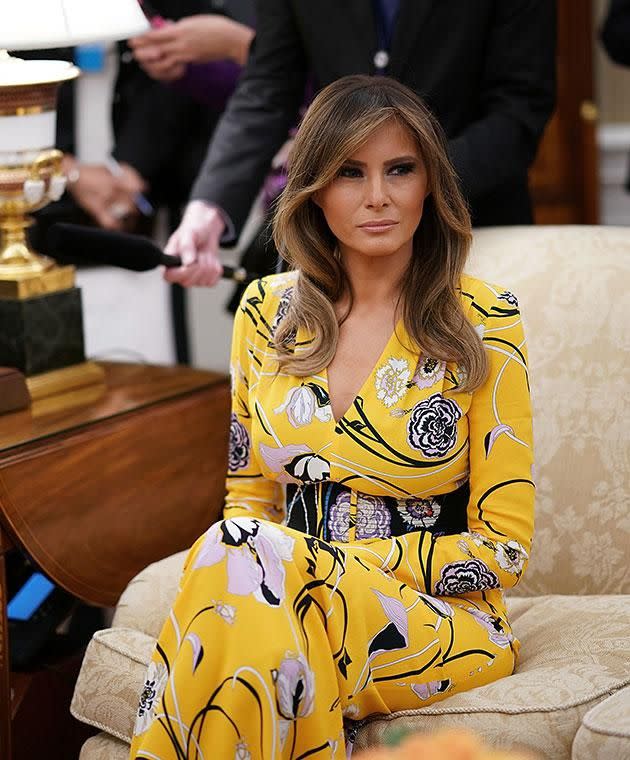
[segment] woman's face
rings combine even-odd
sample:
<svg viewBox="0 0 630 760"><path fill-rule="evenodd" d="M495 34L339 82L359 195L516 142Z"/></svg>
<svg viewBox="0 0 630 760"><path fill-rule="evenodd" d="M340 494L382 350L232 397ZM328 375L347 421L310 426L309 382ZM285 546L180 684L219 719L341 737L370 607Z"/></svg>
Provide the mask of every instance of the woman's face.
<svg viewBox="0 0 630 760"><path fill-rule="evenodd" d="M342 257L359 254L370 257L383 257L398 254L411 257L414 234L422 216L424 200L428 194L426 170L415 142L408 130L392 119L375 131L362 147L346 160L335 179L326 187L315 194L314 200L321 209L332 232L337 239Z"/></svg>

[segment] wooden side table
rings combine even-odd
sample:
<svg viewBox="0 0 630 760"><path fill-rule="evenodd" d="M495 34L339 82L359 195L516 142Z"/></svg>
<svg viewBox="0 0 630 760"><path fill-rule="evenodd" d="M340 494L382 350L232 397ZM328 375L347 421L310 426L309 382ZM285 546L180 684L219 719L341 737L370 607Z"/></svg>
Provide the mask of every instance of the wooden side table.
<svg viewBox="0 0 630 760"><path fill-rule="evenodd" d="M188 368L105 363L107 388L99 398L81 397L80 391L42 406L0 416L0 758L10 758L10 727L28 685L28 675L9 673L5 559L7 551L14 545L28 553L48 576L72 594L94 605L113 606L130 579L146 565L187 547L219 516L224 496L230 399L229 384L225 375Z"/></svg>

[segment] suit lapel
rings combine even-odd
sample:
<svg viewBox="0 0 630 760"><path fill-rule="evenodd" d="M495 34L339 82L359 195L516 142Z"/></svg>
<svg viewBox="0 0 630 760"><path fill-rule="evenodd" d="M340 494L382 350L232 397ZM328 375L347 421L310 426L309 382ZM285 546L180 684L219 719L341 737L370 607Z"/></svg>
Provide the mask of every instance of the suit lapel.
<svg viewBox="0 0 630 760"><path fill-rule="evenodd" d="M398 79L413 61L414 49L427 18L435 5L435 0L401 0L392 42L392 47L390 55L389 75Z"/></svg>

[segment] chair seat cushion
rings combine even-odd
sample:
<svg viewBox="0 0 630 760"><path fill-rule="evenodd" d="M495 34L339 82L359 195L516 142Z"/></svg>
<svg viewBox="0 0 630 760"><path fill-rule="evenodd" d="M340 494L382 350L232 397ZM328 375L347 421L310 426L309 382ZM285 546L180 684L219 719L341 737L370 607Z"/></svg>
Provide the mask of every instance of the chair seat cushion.
<svg viewBox="0 0 630 760"><path fill-rule="evenodd" d="M627 664L630 659L630 596L548 596L509 600L515 632L522 642L521 657L515 674L492 684L452 696L429 707L372 718L363 725L358 734L356 746L360 748L381 743L389 730L398 729L427 733L446 727L466 727L481 734L489 743L505 747L524 747L554 760L570 757L572 743L586 713L600 701L630 682ZM131 740L138 698L155 639L145 632L119 627L97 632L88 648L73 698L72 712L75 717L127 742Z"/></svg>
<svg viewBox="0 0 630 760"><path fill-rule="evenodd" d="M516 671L512 676L470 691L457 694L431 706L372 719L363 726L358 735L357 748L382 743L387 731L400 730L428 733L447 727L460 727L479 732L490 744L507 748L526 748L545 758L570 758L572 743L586 713L611 693L630 683L630 596L550 596L509 600L515 632L522 642L521 656Z"/></svg>
<svg viewBox="0 0 630 760"><path fill-rule="evenodd" d="M630 757L630 687L626 687L605 699L590 710L584 717L573 744L572 760L618 760Z"/></svg>

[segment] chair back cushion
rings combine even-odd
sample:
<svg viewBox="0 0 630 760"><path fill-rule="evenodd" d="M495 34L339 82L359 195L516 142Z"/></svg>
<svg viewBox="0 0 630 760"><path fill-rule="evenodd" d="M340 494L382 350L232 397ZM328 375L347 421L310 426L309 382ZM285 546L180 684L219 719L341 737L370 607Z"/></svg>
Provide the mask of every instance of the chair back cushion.
<svg viewBox="0 0 630 760"><path fill-rule="evenodd" d="M537 494L534 544L529 568L514 593L524 595L630 593L630 469L629 362L630 336L630 228L594 226L493 227L475 231L473 249L467 272L512 290L520 300L527 336L533 401Z"/></svg>

